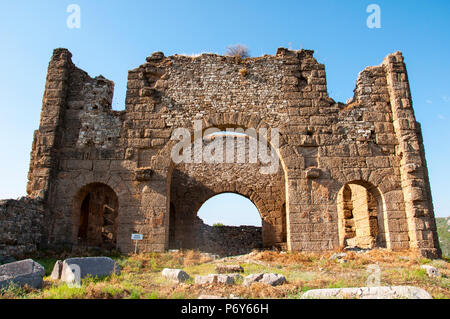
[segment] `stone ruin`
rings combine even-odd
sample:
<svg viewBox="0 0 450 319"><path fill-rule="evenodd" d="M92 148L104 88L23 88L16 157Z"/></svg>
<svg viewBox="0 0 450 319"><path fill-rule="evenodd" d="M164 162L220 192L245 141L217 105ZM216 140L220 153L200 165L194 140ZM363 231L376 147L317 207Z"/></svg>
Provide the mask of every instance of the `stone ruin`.
<svg viewBox="0 0 450 319"><path fill-rule="evenodd" d="M93 78L73 64L68 49L55 49L49 65L39 128L34 134L27 188L28 198L18 203L0 202L0 254L59 246L69 247L88 246L115 248L125 253L134 252L133 233L144 234L144 240L138 244L141 251L161 251L180 248L204 249L213 233L196 215L200 206L212 196L227 192L237 193L252 200L261 215L263 229L241 233L231 230L221 231L246 246L251 240L264 247L300 251L324 251L346 246L365 248L383 247L392 250L412 249L427 257L435 258L440 256L429 181L420 125L415 119L406 69L401 52L388 55L381 65L367 68L359 74L353 98L345 104L336 102L328 96L325 66L317 62L310 50L293 51L280 48L275 55L247 58L203 54L195 57L177 55L166 57L160 52L151 54L141 66L129 71L124 111L112 111L113 83L101 76ZM262 163L174 163L170 153L176 142L171 137L175 128L188 128L192 133L194 120L200 120L204 130L214 127L223 131L229 128L277 128L280 133L279 144L275 151L281 164L277 173L263 175L260 170ZM228 241L235 250L237 241L230 238L222 241L225 250Z"/></svg>

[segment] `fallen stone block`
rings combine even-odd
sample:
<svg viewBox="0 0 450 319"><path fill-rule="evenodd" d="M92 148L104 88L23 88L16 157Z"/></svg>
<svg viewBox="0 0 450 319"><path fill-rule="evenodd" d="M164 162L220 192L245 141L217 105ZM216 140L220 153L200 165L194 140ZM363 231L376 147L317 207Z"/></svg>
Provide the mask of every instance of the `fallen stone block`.
<svg viewBox="0 0 450 319"><path fill-rule="evenodd" d="M173 281L177 283L184 282L190 278L190 276L184 271L180 269L174 269L164 268L162 272L163 277L164 277Z"/></svg>
<svg viewBox="0 0 450 319"><path fill-rule="evenodd" d="M70 258L63 261L61 267L61 261L56 262L51 275L51 279L57 279L69 283L75 283L80 284L82 279L89 276L94 277L102 277L114 274L120 275L120 267L116 264L114 260L108 257L83 257L79 258Z"/></svg>
<svg viewBox="0 0 450 319"><path fill-rule="evenodd" d="M232 285L235 283L235 278L233 276L220 274L218 275L217 276L217 282L220 283Z"/></svg>
<svg viewBox="0 0 450 319"><path fill-rule="evenodd" d="M440 271L436 268L430 265L423 265L419 268L426 270L427 275L430 277L440 277L441 275Z"/></svg>
<svg viewBox="0 0 450 319"><path fill-rule="evenodd" d="M26 285L30 287L38 289L42 287L43 279L45 272L44 267L39 264L31 259L24 260L5 264L0 267L0 288L7 287L11 282L17 285L22 287Z"/></svg>
<svg viewBox="0 0 450 319"><path fill-rule="evenodd" d="M215 266L215 271L220 274L229 273L240 273L244 272L244 269L239 265L226 265L220 264Z"/></svg>
<svg viewBox="0 0 450 319"><path fill-rule="evenodd" d="M275 286L284 284L286 282L286 278L283 275L271 273L260 273L256 274L253 274L246 277L245 277L243 285L245 286L249 286L255 282L260 282L268 285Z"/></svg>
<svg viewBox="0 0 450 319"><path fill-rule="evenodd" d="M424 290L420 288L409 286L386 286L384 287L371 287L349 288L321 289L315 289L307 291L302 295L301 299L432 299L432 296Z"/></svg>
<svg viewBox="0 0 450 319"><path fill-rule="evenodd" d="M272 286L276 286L284 284L286 282L286 278L283 275L270 273L265 273L262 278L259 282L261 282Z"/></svg>
<svg viewBox="0 0 450 319"><path fill-rule="evenodd" d="M209 284L220 283L232 285L236 282L233 276L226 275L222 274L209 274L211 275L201 276L196 276L195 279L195 283L198 284Z"/></svg>
<svg viewBox="0 0 450 319"><path fill-rule="evenodd" d="M263 278L264 274L265 273L260 273L256 274L252 274L244 278L243 286L250 286L252 283L260 281Z"/></svg>

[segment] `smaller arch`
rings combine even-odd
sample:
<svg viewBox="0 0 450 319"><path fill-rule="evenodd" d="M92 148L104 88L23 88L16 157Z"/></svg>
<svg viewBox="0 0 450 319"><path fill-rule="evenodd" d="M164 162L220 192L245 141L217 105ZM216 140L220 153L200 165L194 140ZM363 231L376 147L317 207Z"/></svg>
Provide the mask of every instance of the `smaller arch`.
<svg viewBox="0 0 450 319"><path fill-rule="evenodd" d="M73 200L72 226L72 242L78 245L111 249L115 248L117 243L117 222L119 206L119 202L118 197L111 187L102 183L91 183L84 186L78 191Z"/></svg>
<svg viewBox="0 0 450 319"><path fill-rule="evenodd" d="M385 229L386 212L386 208L383 197L379 189L369 182L357 180L345 184L338 193L337 203L339 242L340 246L344 246L364 248L388 247L387 234Z"/></svg>

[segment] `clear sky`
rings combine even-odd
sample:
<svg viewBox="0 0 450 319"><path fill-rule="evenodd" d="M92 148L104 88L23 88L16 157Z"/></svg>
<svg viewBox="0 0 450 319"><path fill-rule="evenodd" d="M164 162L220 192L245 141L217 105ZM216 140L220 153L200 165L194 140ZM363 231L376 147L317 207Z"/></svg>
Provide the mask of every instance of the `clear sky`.
<svg viewBox="0 0 450 319"><path fill-rule="evenodd" d="M13 198L24 195L33 133L38 126L47 67L53 48L64 47L72 51L74 63L92 76L101 74L115 82L114 110L124 109L127 72L145 62L145 58L155 51L162 51L166 54L212 52L223 54L229 45L241 43L249 47L252 56L275 54L278 47L314 49L316 59L326 66L329 93L334 100L344 102L352 96L357 74L367 66L380 64L387 54L399 50L404 53L410 79L416 117L422 126L436 216L450 216L450 173L448 164L450 156L450 79L450 1L399 1L358 1L354 0L318 1L266 1L262 0L192 1L143 1L86 0L8 1L2 0L0 4L0 103L1 107L0 126L0 148L2 152L0 170L0 198ZM373 2L381 7L381 28L369 29L365 23L369 15L365 10ZM65 11L70 4L78 4L81 10L81 28L69 30L66 21L70 14ZM226 204L227 200L213 206L212 210Z"/></svg>

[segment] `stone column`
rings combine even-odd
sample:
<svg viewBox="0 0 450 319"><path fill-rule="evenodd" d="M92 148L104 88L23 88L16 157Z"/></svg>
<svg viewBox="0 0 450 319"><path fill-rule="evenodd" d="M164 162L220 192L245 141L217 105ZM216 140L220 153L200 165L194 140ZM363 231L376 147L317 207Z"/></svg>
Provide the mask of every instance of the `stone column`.
<svg viewBox="0 0 450 319"><path fill-rule="evenodd" d="M64 117L70 69L72 64L71 59L71 53L65 49L55 49L51 60L49 64L44 95L43 99L39 130L35 131L31 155L29 172L28 177L27 192L30 197L40 197L47 201L48 198L51 180L51 175L57 167L57 160L55 152L61 137L61 127Z"/></svg>
<svg viewBox="0 0 450 319"><path fill-rule="evenodd" d="M411 248L416 249L424 256L430 258L436 258L441 256L435 222L429 181L421 134L420 124L416 122L412 105L412 101L406 69L401 52L397 52L386 57L383 63L385 70L393 117L394 128L398 143L396 153L401 159L400 165L401 181L405 204Z"/></svg>

